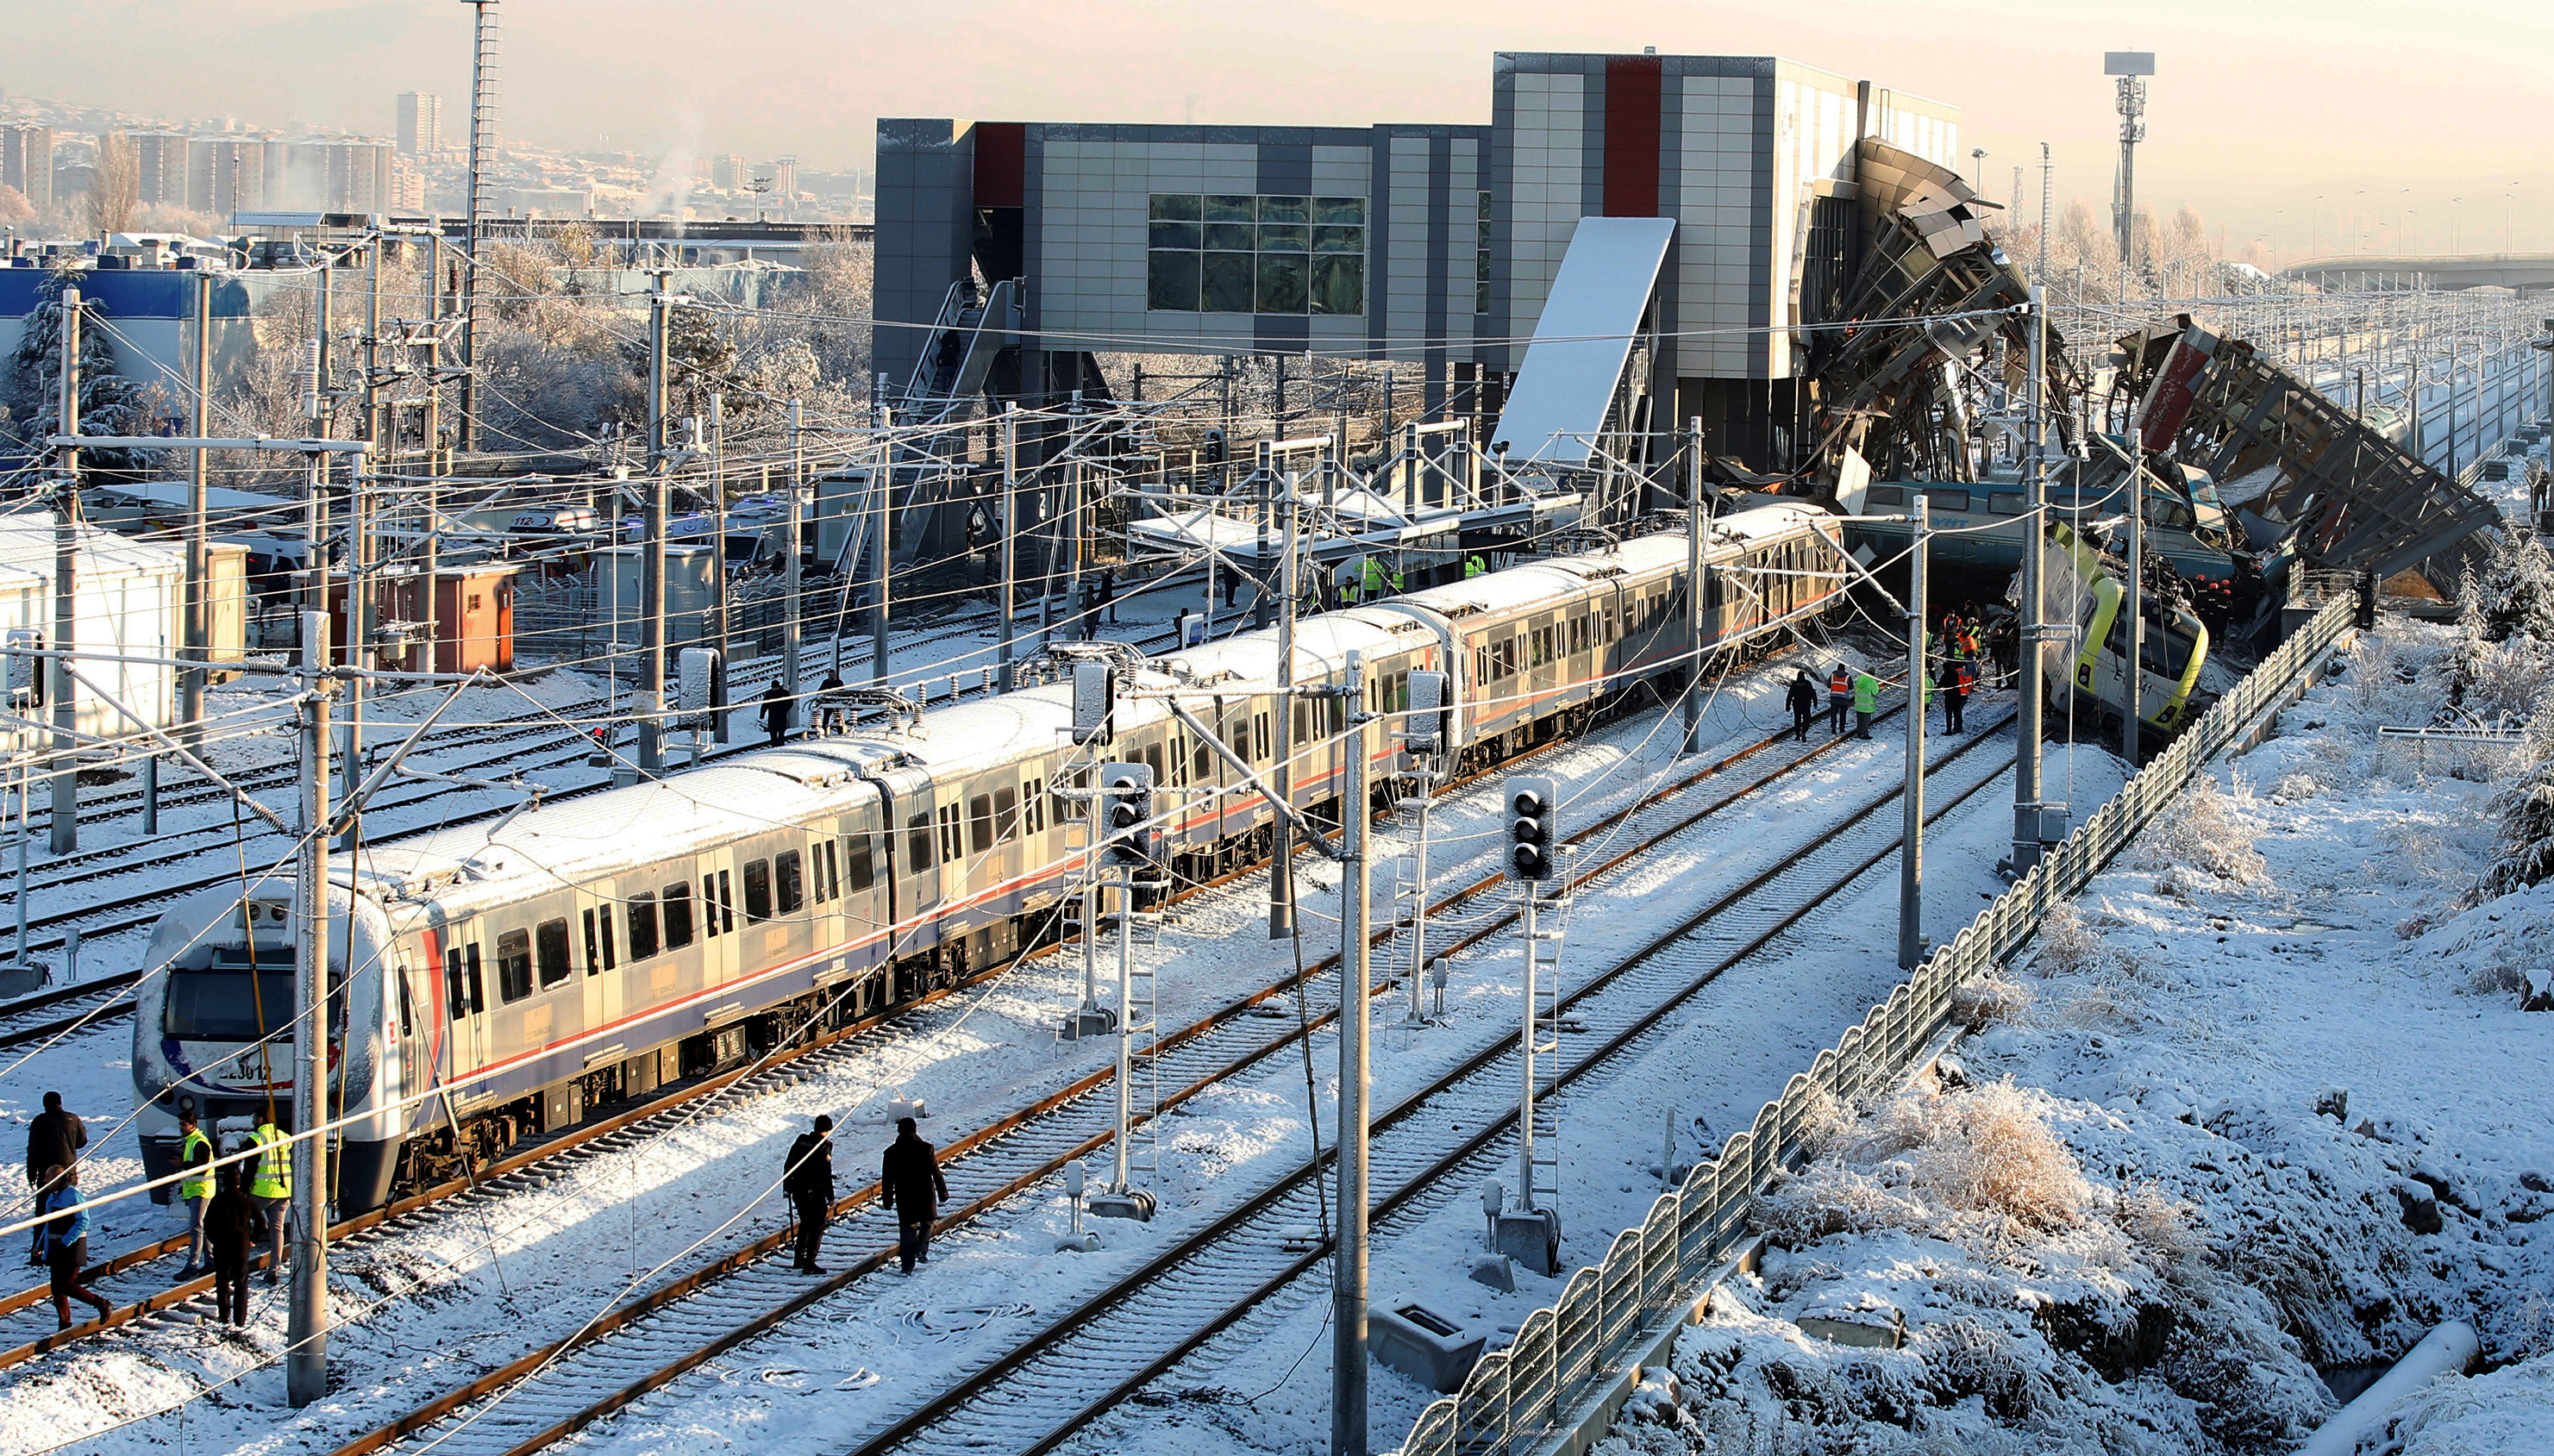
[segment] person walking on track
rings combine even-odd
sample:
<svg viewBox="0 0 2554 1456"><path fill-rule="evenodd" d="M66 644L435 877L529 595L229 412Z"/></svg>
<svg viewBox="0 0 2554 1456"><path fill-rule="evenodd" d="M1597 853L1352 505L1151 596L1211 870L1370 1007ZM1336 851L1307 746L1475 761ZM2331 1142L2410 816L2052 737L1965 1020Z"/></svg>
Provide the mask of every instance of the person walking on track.
<svg viewBox="0 0 2554 1456"><path fill-rule="evenodd" d="M946 1181L937 1166L934 1146L919 1138L914 1118L897 1119L898 1136L881 1159L881 1201L897 1214L901 1271L909 1276L917 1263L928 1262L928 1245L939 1201L948 1198Z"/></svg>
<svg viewBox="0 0 2554 1456"><path fill-rule="evenodd" d="M215 1281L215 1319L235 1325L246 1323L248 1294L247 1265L252 1250L269 1236L267 1220L255 1201L241 1189L242 1166L230 1163L219 1170L220 1190L213 1195L206 1210L205 1223L211 1270Z"/></svg>
<svg viewBox="0 0 2554 1456"><path fill-rule="evenodd" d="M1878 709L1879 680L1871 672L1863 671L1855 676L1852 689L1853 705L1857 720L1856 737L1867 741L1871 736L1870 729Z"/></svg>
<svg viewBox="0 0 2554 1456"><path fill-rule="evenodd" d="M74 1297L94 1307L101 1321L112 1311L111 1303L81 1285L79 1277L86 1260L86 1236L91 1222L76 1183L76 1168L72 1165L57 1165L45 1171L36 1207L37 1216L46 1220L35 1227L30 1263L48 1269L51 1292L60 1329L70 1328L69 1302Z"/></svg>
<svg viewBox="0 0 2554 1456"><path fill-rule="evenodd" d="M1958 687L1959 662L1955 659L1943 664L1939 674L1939 684L1943 701L1945 734L1958 734L1964 731L1962 725L1963 696Z"/></svg>
<svg viewBox="0 0 2554 1456"><path fill-rule="evenodd" d="M1831 738L1840 738L1845 732L1846 715L1852 697L1852 673L1839 661L1830 670L1827 692L1827 718Z"/></svg>
<svg viewBox="0 0 2554 1456"><path fill-rule="evenodd" d="M292 1142L278 1126L271 1110L252 1132L251 1141L261 1150L252 1164L248 1189L267 1225L272 1257L265 1273L265 1284L277 1286L284 1261L289 1207L292 1192Z"/></svg>
<svg viewBox="0 0 2554 1456"><path fill-rule="evenodd" d="M786 741L793 715L794 705L783 683L775 678L762 696L758 716L766 731L769 747L779 747Z"/></svg>
<svg viewBox="0 0 2554 1456"><path fill-rule="evenodd" d="M1816 704L1816 690L1806 670L1800 669L1787 691L1787 704L1794 715L1793 735L1795 741L1804 741L1814 717Z"/></svg>
<svg viewBox="0 0 2554 1456"><path fill-rule="evenodd" d="M27 1150L27 1170L31 1187L41 1187L50 1169L75 1164L88 1139L84 1123L77 1115L63 1109L61 1093L49 1090L43 1097L45 1110L30 1123Z"/></svg>
<svg viewBox="0 0 2554 1456"><path fill-rule="evenodd" d="M834 1125L830 1116L817 1116L812 1131L795 1138L789 1150L781 1185L792 1206L797 1224L794 1270L821 1275L826 1272L816 1261L835 1194L830 1134Z"/></svg>

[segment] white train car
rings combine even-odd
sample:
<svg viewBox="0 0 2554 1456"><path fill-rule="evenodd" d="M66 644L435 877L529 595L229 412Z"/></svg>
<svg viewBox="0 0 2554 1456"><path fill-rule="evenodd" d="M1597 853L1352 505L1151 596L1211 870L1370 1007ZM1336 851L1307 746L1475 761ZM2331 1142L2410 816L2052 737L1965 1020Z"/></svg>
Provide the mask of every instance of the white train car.
<svg viewBox="0 0 2554 1456"><path fill-rule="evenodd" d="M1268 857L1275 820L1266 798L1154 697L1122 697L1105 740L1074 746L1069 689L1045 686L923 712L912 725L739 753L659 781L578 797L500 820L367 844L332 886L332 1110L345 1118L335 1190L340 1209L363 1209L666 1083L719 1071L795 1038L876 1016L1053 940L1087 867L1076 798L1103 760L1147 762L1161 787L1171 883L1202 883ZM1452 745L1463 767L1481 768L1636 702L1654 677L1689 671L1683 534L1665 533L1304 619L1296 625L1294 682L1342 684L1350 652L1362 658L1367 724L1351 734L1341 700L1277 697L1277 633L1264 630L1155 658L1128 686L1180 690L1184 707L1265 782L1276 761L1279 711L1293 712L1291 798L1315 819L1335 819L1350 753L1366 753L1379 801L1405 767L1391 732L1416 670L1451 674ZM290 1094L290 884L194 895L162 919L138 994L133 1064L146 1165L156 1176L174 1169L175 1111L183 1106L234 1130ZM1704 605L1705 651L1743 650L1771 627L1822 611L1842 590L1833 526L1814 507L1775 502L1718 523Z"/></svg>

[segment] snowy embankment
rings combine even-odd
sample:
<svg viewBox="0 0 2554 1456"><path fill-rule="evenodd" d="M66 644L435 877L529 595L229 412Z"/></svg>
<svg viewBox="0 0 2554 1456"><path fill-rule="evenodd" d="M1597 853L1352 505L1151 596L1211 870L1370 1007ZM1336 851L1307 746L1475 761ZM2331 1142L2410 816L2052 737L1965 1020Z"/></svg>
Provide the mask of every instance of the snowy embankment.
<svg viewBox="0 0 2554 1456"><path fill-rule="evenodd" d="M2374 1427L2366 1453L2543 1452L2554 1442L2554 1169L2553 1016L2520 1010L2525 970L2553 962L2554 883L2468 904L2499 849L2492 756L2458 762L2376 741L2378 725L2428 723L2445 695L2455 634L2387 622L2282 722L2283 736L2222 766L2050 925L2031 959L1981 997L1977 1028L1938 1073L1879 1107L1839 1110L1822 1158L1770 1196L1760 1221L1770 1244L1760 1274L1731 1281L1600 1450L1633 1451L2282 1452L2440 1319L2465 1319L2481 1333L2487 1376L2442 1380Z"/></svg>

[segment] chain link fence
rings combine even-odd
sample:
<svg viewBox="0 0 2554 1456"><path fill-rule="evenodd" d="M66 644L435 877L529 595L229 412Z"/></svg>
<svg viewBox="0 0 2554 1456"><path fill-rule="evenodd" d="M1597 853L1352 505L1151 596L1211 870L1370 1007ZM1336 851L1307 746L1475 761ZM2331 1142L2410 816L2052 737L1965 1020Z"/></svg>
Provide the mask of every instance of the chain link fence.
<svg viewBox="0 0 2554 1456"><path fill-rule="evenodd" d="M2322 610L1966 928L1916 968L1914 975L1761 1110L1750 1128L1733 1136L1715 1161L1696 1168L1677 1191L1661 1195L1644 1224L1617 1235L1602 1262L1574 1273L1558 1303L1531 1313L1508 1349L1482 1358L1457 1394L1425 1408L1402 1447L1402 1456L1520 1456L1606 1414L1594 1406L1636 1351L1649 1348L1683 1320L1695 1293L1747 1236L1752 1202L1776 1173L1802 1158L1801 1132L1813 1109L1834 1101L1858 1105L1899 1084L1949 1020L1955 990L2007 960L2034 935L2051 908L2079 890L2157 816L2206 764L2245 737L2266 711L2286 702L2313 666L2352 628L2356 604L2344 600Z"/></svg>

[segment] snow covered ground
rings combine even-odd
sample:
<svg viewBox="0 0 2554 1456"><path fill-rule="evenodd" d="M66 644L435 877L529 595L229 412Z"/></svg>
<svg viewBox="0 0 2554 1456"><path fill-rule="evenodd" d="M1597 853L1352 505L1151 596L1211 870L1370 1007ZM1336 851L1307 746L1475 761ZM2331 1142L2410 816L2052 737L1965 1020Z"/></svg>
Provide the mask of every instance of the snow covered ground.
<svg viewBox="0 0 2554 1456"><path fill-rule="evenodd" d="M2399 1410L2364 1452L2511 1453L2554 1451L2554 1150L2553 1016L2521 1011L2515 972L2546 964L2554 884L2463 905L2497 845L2491 782L2504 749L2469 755L2378 744L2377 726L2425 724L2441 703L2450 633L2391 621L2353 650L2342 673L2282 717L2282 736L2221 767L2052 927L1942 1076L1837 1122L1827 1156L1767 1200L1764 1268L1727 1285L1603 1451L2273 1452L2324 1420L2365 1376L2445 1318L2474 1324L2492 1374L2441 1383Z"/></svg>
<svg viewBox="0 0 2554 1456"><path fill-rule="evenodd" d="M899 1022L784 1092L737 1105L622 1152L584 1160L548 1185L489 1198L392 1239L372 1240L337 1263L332 1347L342 1398L295 1415L282 1404L280 1302L263 1289L243 1335L159 1320L10 1372L0 1383L0 1450L42 1451L86 1432L97 1449L165 1446L218 1418L224 1450L323 1447L567 1330L629 1286L692 1269L786 1220L770 1189L786 1141L819 1111L842 1118L840 1167L854 1177L883 1142L889 1096L927 1098L926 1134L945 1143L1101 1064L1112 1054L1108 1042L1058 1045L1053 1028L1080 991L1079 958L1031 961L978 992ZM1023 1200L954 1239L920 1280L868 1282L738 1359L800 1372L787 1380L856 1403L864 1378L903 1401L917 1374L1015 1335L1023 1310L1053 1306L1233 1197L1218 1184L1256 1186L1306 1153L1303 1071L1290 1056L1198 1102L1164 1143L1171 1213L1140 1236L1079 1263L1046 1256L1065 1215L1060 1195ZM1165 1024L1183 1024L1290 970L1260 934L1265 878L1251 878L1185 905L1157 951ZM1722 879L1813 828L1834 800L1862 801L1896 779L1897 741L1887 735L1830 755L1736 824L1709 873ZM1537 762L1578 793L1569 811L1580 822L1662 780L1674 767L1675 726L1654 715L1608 728ZM1413 1036L1411 1054L1378 1045L1378 1094L1424 1076L1514 1019L1513 957L1485 954L1456 968L1451 1026ZM640 1450L684 1445L665 1422L709 1445L764 1432L770 1381L722 1404L731 1384L714 1374L691 1381L588 1439ZM127 1104L124 1034L105 1030L65 1042L12 1078L9 1112L23 1119L42 1087L60 1086L77 1108L114 1110ZM1502 820L1493 783L1463 794L1434 817L1440 887L1486 866ZM1754 740L1777 723L1788 663L1747 674L1714 700L1706 735L1726 747ZM1304 907L1316 954L1335 939L1335 870L1307 870ZM174 1213L133 1202L113 1211L101 1249L170 1231ZM105 1140L95 1181L109 1187L139 1172L129 1134ZM1325 1124L1335 1049L1316 1044ZM1382 831L1391 853L1406 850L1408 826ZM821 1355L793 1348L820 1338Z"/></svg>

